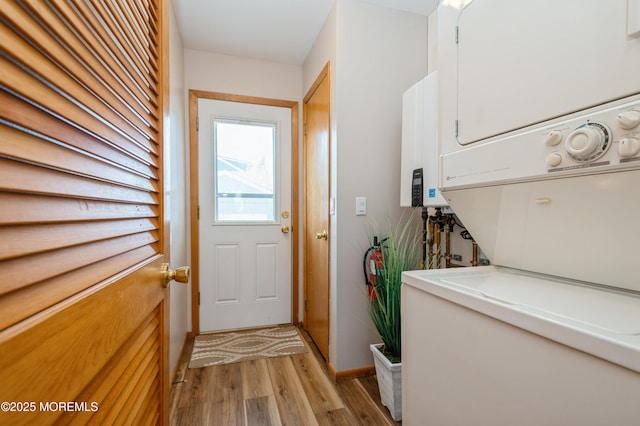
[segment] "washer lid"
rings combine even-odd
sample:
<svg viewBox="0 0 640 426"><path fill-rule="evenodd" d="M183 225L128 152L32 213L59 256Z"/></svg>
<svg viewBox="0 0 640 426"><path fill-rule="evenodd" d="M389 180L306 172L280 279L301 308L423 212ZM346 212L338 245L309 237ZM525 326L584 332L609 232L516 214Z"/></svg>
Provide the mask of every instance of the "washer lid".
<svg viewBox="0 0 640 426"><path fill-rule="evenodd" d="M403 273L403 284L414 288L538 335L628 368L640 373L640 294L593 286L575 281L496 266L484 266L472 268L410 271Z"/></svg>
<svg viewBox="0 0 640 426"><path fill-rule="evenodd" d="M471 276L459 276L454 279L442 279L444 283L462 285L474 289L485 297L512 305L516 305L570 320L612 333L627 335L640 335L640 298L631 296L627 293L606 290L602 288L588 286L540 275L536 276L515 271L507 272L503 270L501 273L487 272Z"/></svg>

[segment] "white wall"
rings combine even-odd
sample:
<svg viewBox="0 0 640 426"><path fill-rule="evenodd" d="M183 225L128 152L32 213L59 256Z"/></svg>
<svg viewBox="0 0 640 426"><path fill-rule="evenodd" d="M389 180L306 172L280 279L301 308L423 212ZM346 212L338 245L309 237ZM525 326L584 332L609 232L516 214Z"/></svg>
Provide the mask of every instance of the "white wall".
<svg viewBox="0 0 640 426"><path fill-rule="evenodd" d="M169 170L167 171L169 180L170 250L170 266L174 268L190 264L188 255L189 249L187 241L188 231L188 216L187 212L188 200L187 184L188 180L188 168L184 167L187 156L187 141L185 125L184 74L184 51L182 41L173 12L171 7L170 20L170 125ZM188 330L188 302L190 291L189 286L173 282L170 286L170 373L174 374Z"/></svg>
<svg viewBox="0 0 640 426"><path fill-rule="evenodd" d="M373 5L354 0L338 0L304 65L304 89L306 93L320 69L328 60L332 60L332 139L331 143L332 157L331 195L336 198L336 214L331 218L332 224L330 311L330 359L336 371L345 371L373 365L369 345L378 339L368 314L364 280L362 273L362 255L368 245L368 229L375 223L383 224L385 220L399 217L401 210L397 201L399 192L402 93L427 73L427 42L428 22L427 17ZM367 196L368 216L355 216L355 196Z"/></svg>
<svg viewBox="0 0 640 426"><path fill-rule="evenodd" d="M301 102L302 94L302 66L289 65L200 51L185 49L185 85L187 90L200 90L225 93L296 101Z"/></svg>

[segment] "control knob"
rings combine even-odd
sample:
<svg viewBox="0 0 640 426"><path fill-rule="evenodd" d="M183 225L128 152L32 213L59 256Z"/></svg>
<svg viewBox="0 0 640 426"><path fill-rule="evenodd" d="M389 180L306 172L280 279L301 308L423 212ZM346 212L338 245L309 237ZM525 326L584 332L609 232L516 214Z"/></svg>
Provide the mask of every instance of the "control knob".
<svg viewBox="0 0 640 426"><path fill-rule="evenodd" d="M575 160L579 162L586 162L594 160L602 156L606 152L610 145L611 139L611 133L608 127L602 123L594 122L588 122L574 129L567 137L565 143L565 147L569 155Z"/></svg>
<svg viewBox="0 0 640 426"><path fill-rule="evenodd" d="M558 145L562 140L562 136L563 138L562 132L559 130L552 130L546 135L544 140L546 145L549 146L553 146Z"/></svg>
<svg viewBox="0 0 640 426"><path fill-rule="evenodd" d="M621 157L626 158L635 156L640 150L640 140L634 137L629 137L621 139L618 145L618 152Z"/></svg>
<svg viewBox="0 0 640 426"><path fill-rule="evenodd" d="M546 160L547 165L551 167L556 167L561 164L562 160L562 155L556 152L549 155Z"/></svg>
<svg viewBox="0 0 640 426"><path fill-rule="evenodd" d="M640 110L628 110L621 112L617 115L616 120L619 126L623 129L628 130L634 128L640 124Z"/></svg>

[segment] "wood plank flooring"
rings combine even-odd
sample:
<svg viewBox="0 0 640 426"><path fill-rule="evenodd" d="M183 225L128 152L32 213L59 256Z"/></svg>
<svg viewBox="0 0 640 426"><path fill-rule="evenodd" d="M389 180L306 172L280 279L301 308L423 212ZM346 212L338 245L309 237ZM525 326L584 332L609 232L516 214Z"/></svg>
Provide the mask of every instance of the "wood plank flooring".
<svg viewBox="0 0 640 426"><path fill-rule="evenodd" d="M257 360L189 370L188 365L193 343L192 337L186 342L176 380L171 390L170 424L174 426L191 425L241 426L284 425L300 426L321 425L398 425L402 423L393 421L387 409L381 404L375 376L344 380L336 384L328 373L324 360L308 334L300 330L309 352L302 354Z"/></svg>

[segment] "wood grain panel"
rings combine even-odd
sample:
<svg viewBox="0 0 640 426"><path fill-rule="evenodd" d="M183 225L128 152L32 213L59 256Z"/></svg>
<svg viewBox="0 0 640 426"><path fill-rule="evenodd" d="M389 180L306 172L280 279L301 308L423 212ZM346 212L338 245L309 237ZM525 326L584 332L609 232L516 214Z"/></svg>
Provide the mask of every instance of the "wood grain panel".
<svg viewBox="0 0 640 426"><path fill-rule="evenodd" d="M135 219L131 220L122 220L98 222L87 222L56 224L28 225L17 227L0 227L0 260L30 255L51 250L80 245L101 240L155 230L158 226L156 219Z"/></svg>
<svg viewBox="0 0 640 426"><path fill-rule="evenodd" d="M327 377L319 367L318 360L315 360L312 352L308 352L303 354L297 355L291 357L294 367L306 394L308 395L314 413L320 413L344 408L342 401L337 395L334 385Z"/></svg>
<svg viewBox="0 0 640 426"><path fill-rule="evenodd" d="M127 0L122 3L123 10L127 11L126 16L131 23L138 35L137 40L143 43L149 54L151 60L157 61L158 55L156 39L152 37L152 33L146 29L145 20L149 21L147 17L146 19L141 15L145 12L140 7L140 5L133 4L131 0Z"/></svg>
<svg viewBox="0 0 640 426"><path fill-rule="evenodd" d="M78 149L90 156L95 156L152 179L158 179L157 168L151 166L151 161L143 162L112 145L107 141L92 134L88 134L68 123L62 121L3 91L0 91L0 119L6 120L11 126L54 143L62 143L66 146Z"/></svg>
<svg viewBox="0 0 640 426"><path fill-rule="evenodd" d="M325 230L331 232L329 209L330 179L330 127L331 101L330 64L327 63L305 97L303 110L305 127L304 154L305 209L304 264L304 292L306 312L304 318L305 327L318 346L325 359L329 362L330 326L329 302L330 298L329 251L332 237L329 233L328 241L315 239L315 233Z"/></svg>
<svg viewBox="0 0 640 426"><path fill-rule="evenodd" d="M304 389L297 376L291 358L288 357L270 358L268 362L270 369L271 379L275 389L275 395L283 425L318 425L313 410L307 397L301 398L296 395L306 395Z"/></svg>
<svg viewBox="0 0 640 426"><path fill-rule="evenodd" d="M219 366L222 367L215 370L211 383L215 385L212 394L207 395L210 403L208 416L209 420L208 424L217 425L237 425L241 426L245 425L244 420L244 403L241 386L242 381L241 374L241 369L238 363Z"/></svg>
<svg viewBox="0 0 640 426"><path fill-rule="evenodd" d="M158 273L159 264L150 262L140 271L110 285L106 285L75 303L62 308L42 322L35 322L33 326L17 334L10 330L0 331L0 375L3 379L3 385L0 389L0 401L74 401L91 382L92 378L108 365L114 353L126 343L148 316L148 312L161 311L162 292L158 292L157 288L162 286ZM33 413L17 413L19 417L8 418L8 423L21 422L28 424L49 424L59 416L62 412L37 412ZM154 282L154 285L144 286L135 285L140 280ZM104 406L104 410L120 408ZM131 303L138 308L130 309Z"/></svg>
<svg viewBox="0 0 640 426"><path fill-rule="evenodd" d="M249 399L272 395L273 395L273 390L271 382L266 359L258 359L241 363L242 385L244 399Z"/></svg>
<svg viewBox="0 0 640 426"><path fill-rule="evenodd" d="M345 408L319 413L317 416L318 425L323 426L350 426L360 424L366 425L366 423L362 423L358 422L352 412L346 408Z"/></svg>
<svg viewBox="0 0 640 426"><path fill-rule="evenodd" d="M68 221L85 221L128 218L158 217L158 207L154 205L139 204L117 203L93 200L87 200L16 193L0 192L0 223L7 225L14 225L41 222L46 223Z"/></svg>
<svg viewBox="0 0 640 426"><path fill-rule="evenodd" d="M8 90L20 96L42 105L42 109L48 110L55 114L58 118L83 129L89 129L100 138L111 141L112 144L144 162L147 162L157 167L157 160L149 151L135 141L129 138L122 132L106 123L97 115L83 108L81 104L65 97L57 89L46 84L30 74L24 73L21 67L0 56L0 66L3 70L3 80Z"/></svg>
<svg viewBox="0 0 640 426"><path fill-rule="evenodd" d="M145 130L146 126L138 124L138 128L113 109L118 104L109 91L100 88L99 84L84 68L77 66L76 74L85 74L80 76L82 79L69 73L67 69L46 60L40 52L17 34L5 27L0 27L0 37L5 38L7 42L12 43L20 53L20 57L13 59L30 65L30 71L41 79L45 78L50 81L55 81L59 90L83 105L83 107L96 113L104 120L108 121L123 132L131 139L147 149L151 149L149 139L153 136ZM47 46L59 46L54 40L50 40ZM111 104L103 100L104 95L110 98ZM44 44L41 38L39 43Z"/></svg>
<svg viewBox="0 0 640 426"><path fill-rule="evenodd" d="M116 18L112 20L120 29L119 33L124 35L133 54L140 59L140 65L145 68L145 73L151 76L157 83L157 77L158 65L155 57L151 56L142 42L143 38L138 33L136 38L136 29L132 25L131 16L126 13L126 4L122 4L117 7L111 2L102 2L106 6L111 16ZM132 37L125 37L128 35L135 35Z"/></svg>
<svg viewBox="0 0 640 426"><path fill-rule="evenodd" d="M61 170L70 171L93 178L117 183L146 191L156 191L157 187L152 184L147 177L134 173L112 164L90 156L85 153L69 149L61 142L53 140L42 135L29 134L0 124L0 138L5 141L0 148L0 153L19 160Z"/></svg>
<svg viewBox="0 0 640 426"><path fill-rule="evenodd" d="M86 67L101 80L105 82L105 87L112 91L128 105L132 107L143 120L148 120L150 127L157 130L157 116L154 112L154 107L146 96L140 96L136 89L124 84L120 78L116 78L117 73L115 71L118 67L104 48L95 37L93 33L87 28L72 6L61 0L53 0L52 5L65 24L65 28L74 29L80 36L80 40L74 38L65 39L69 50L82 57Z"/></svg>
<svg viewBox="0 0 640 426"><path fill-rule="evenodd" d="M274 396L270 395L271 396L266 396L245 400L245 424L252 426L271 426L280 425L281 422Z"/></svg>
<svg viewBox="0 0 640 426"><path fill-rule="evenodd" d="M157 252L147 245L134 250L114 256L54 278L27 286L11 292L0 297L0 331L51 307L91 287L94 283L101 282L112 276L114 270L125 270L149 258Z"/></svg>
<svg viewBox="0 0 640 426"><path fill-rule="evenodd" d="M75 13L82 18L83 23L78 27L83 29L82 36L87 42L92 50L99 53L100 59L106 62L114 73L127 82L127 86L135 92L137 96L142 96L152 106L149 110L154 110L157 105L157 92L149 86L148 82L142 76L138 74L138 70L133 66L127 57L123 54L115 40L110 37L110 32L103 26L98 18L95 9L85 1L75 0L72 2ZM55 5L60 6L62 1L58 0ZM89 23L86 27L84 22Z"/></svg>
<svg viewBox="0 0 640 426"><path fill-rule="evenodd" d="M338 387L345 401L352 409L355 416L360 424L390 425L395 423L388 418L388 411L385 416L385 408L381 406L371 407L369 402L371 398L361 383L357 380L350 380L338 383Z"/></svg>
<svg viewBox="0 0 640 426"><path fill-rule="evenodd" d="M95 424L104 423L109 416L115 417L118 413L108 409L108 407L114 407L117 399L123 395L131 398L131 394L124 393L126 385L133 381L144 360L156 351L159 344L160 328L158 311L157 309L148 317L129 340L123 345L116 357L103 368L92 383L87 386L78 396L78 400L98 402L105 409L94 412L86 412L64 413L57 423L61 425L76 423L81 424L91 422ZM145 407L141 407L135 412L140 413ZM154 361L158 361L156 356Z"/></svg>
<svg viewBox="0 0 640 426"><path fill-rule="evenodd" d="M154 231L120 237L84 245L61 249L55 251L17 258L0 262L0 266L6 279L0 281L0 295L10 292L40 281L53 278L59 275L105 259L143 246L147 246L158 241L158 234ZM34 268L29 265L45 265L49 266L45 268Z"/></svg>
<svg viewBox="0 0 640 426"><path fill-rule="evenodd" d="M127 36L126 30L121 27L118 18L110 14L103 1L91 0L90 2L95 15L95 11L106 23L106 27L115 35L116 43L112 36L108 39L114 41L111 51L117 55L121 55L125 62L128 62L130 68L133 72L135 77L139 77L143 85L147 87L153 92L157 94L156 87L157 78L136 50Z"/></svg>
<svg viewBox="0 0 640 426"><path fill-rule="evenodd" d="M43 194L58 195L89 199L99 199L123 202L128 202L148 204L158 204L158 199L155 193L131 188L119 185L82 177L72 174L0 158L0 189L22 192Z"/></svg>
<svg viewBox="0 0 640 426"><path fill-rule="evenodd" d="M164 213L163 149L164 125L168 115L168 0L147 0L119 2L71 0L4 2L0 10L0 70L0 256L0 268L5 276L0 285L0 400L16 401L98 403L100 409L72 413L56 410L12 414L0 412L1 424L101 423L130 424L168 424L168 313L167 292L159 272L168 245Z"/></svg>

